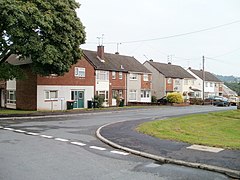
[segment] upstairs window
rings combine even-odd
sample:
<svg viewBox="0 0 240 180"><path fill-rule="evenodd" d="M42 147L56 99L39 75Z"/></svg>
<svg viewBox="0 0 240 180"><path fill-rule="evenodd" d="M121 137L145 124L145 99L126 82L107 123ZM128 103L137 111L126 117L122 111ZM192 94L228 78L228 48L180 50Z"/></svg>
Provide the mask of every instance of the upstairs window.
<svg viewBox="0 0 240 180"><path fill-rule="evenodd" d="M116 79L116 72L114 70L112 73L112 79Z"/></svg>
<svg viewBox="0 0 240 180"><path fill-rule="evenodd" d="M148 81L149 80L148 75L149 74L144 74L143 77L143 81Z"/></svg>
<svg viewBox="0 0 240 180"><path fill-rule="evenodd" d="M109 80L109 72L107 71L97 71L97 80L101 80L105 81Z"/></svg>
<svg viewBox="0 0 240 180"><path fill-rule="evenodd" d="M130 76L130 80L137 80L137 74L135 74L131 73Z"/></svg>
<svg viewBox="0 0 240 180"><path fill-rule="evenodd" d="M85 68L75 67L75 77L85 77Z"/></svg>
<svg viewBox="0 0 240 180"><path fill-rule="evenodd" d="M172 84L172 79L170 78L168 78L167 81L168 84Z"/></svg>
<svg viewBox="0 0 240 180"><path fill-rule="evenodd" d="M119 72L119 79L123 79L123 75L122 72Z"/></svg>
<svg viewBox="0 0 240 180"><path fill-rule="evenodd" d="M180 85L180 80L179 79L175 79L175 85Z"/></svg>
<svg viewBox="0 0 240 180"><path fill-rule="evenodd" d="M186 79L184 79L184 85L188 85L188 80Z"/></svg>

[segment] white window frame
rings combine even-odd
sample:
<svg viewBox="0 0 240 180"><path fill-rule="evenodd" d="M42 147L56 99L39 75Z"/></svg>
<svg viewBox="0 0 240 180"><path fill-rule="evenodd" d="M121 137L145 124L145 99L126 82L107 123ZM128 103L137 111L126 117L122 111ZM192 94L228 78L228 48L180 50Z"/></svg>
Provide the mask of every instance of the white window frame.
<svg viewBox="0 0 240 180"><path fill-rule="evenodd" d="M77 67L75 67L75 71L74 74L75 72L75 77L85 77L85 68Z"/></svg>
<svg viewBox="0 0 240 180"><path fill-rule="evenodd" d="M180 79L175 79L175 85L180 85Z"/></svg>
<svg viewBox="0 0 240 180"><path fill-rule="evenodd" d="M56 100L58 97L58 91L56 90L45 90L44 93L44 99L47 100Z"/></svg>
<svg viewBox="0 0 240 180"><path fill-rule="evenodd" d="M143 81L149 81L149 79L148 74L143 74Z"/></svg>
<svg viewBox="0 0 240 180"><path fill-rule="evenodd" d="M112 71L112 79L116 79L116 72L114 71Z"/></svg>
<svg viewBox="0 0 240 180"><path fill-rule="evenodd" d="M208 82L205 82L205 87L208 87Z"/></svg>
<svg viewBox="0 0 240 180"><path fill-rule="evenodd" d="M148 90L141 90L141 98L149 98L150 96L150 91Z"/></svg>
<svg viewBox="0 0 240 180"><path fill-rule="evenodd" d="M7 103L12 104L16 104L16 91L14 90L7 90Z"/></svg>
<svg viewBox="0 0 240 180"><path fill-rule="evenodd" d="M129 91L129 101L137 101L137 90L136 90L133 89Z"/></svg>
<svg viewBox="0 0 240 180"><path fill-rule="evenodd" d="M97 80L106 81L110 80L109 79L109 71L97 71Z"/></svg>
<svg viewBox="0 0 240 180"><path fill-rule="evenodd" d="M167 81L168 84L172 84L172 79L170 78L168 78Z"/></svg>
<svg viewBox="0 0 240 180"><path fill-rule="evenodd" d="M213 83L211 81L210 83L210 87L213 87Z"/></svg>
<svg viewBox="0 0 240 180"><path fill-rule="evenodd" d="M137 80L137 74L133 73L130 73L130 80Z"/></svg>
<svg viewBox="0 0 240 180"><path fill-rule="evenodd" d="M109 92L107 91L97 91L97 95L99 96L103 96L104 98L104 102L108 103L109 97Z"/></svg>
<svg viewBox="0 0 240 180"><path fill-rule="evenodd" d="M188 79L184 79L184 85L188 85Z"/></svg>
<svg viewBox="0 0 240 180"><path fill-rule="evenodd" d="M121 72L119 72L119 79L123 79L123 73Z"/></svg>

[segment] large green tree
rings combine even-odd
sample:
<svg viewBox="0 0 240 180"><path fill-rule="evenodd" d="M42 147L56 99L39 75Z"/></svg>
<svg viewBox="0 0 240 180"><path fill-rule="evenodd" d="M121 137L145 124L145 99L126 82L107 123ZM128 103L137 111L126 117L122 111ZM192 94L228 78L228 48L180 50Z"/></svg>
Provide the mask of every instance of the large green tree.
<svg viewBox="0 0 240 180"><path fill-rule="evenodd" d="M0 79L11 79L19 75L18 67L10 65L6 60L13 54L19 55L21 59L30 58L32 62L31 64L33 71L41 75L57 74L62 75L69 70L70 67L77 62L81 55L81 51L79 46L85 42L85 29L77 15L75 10L81 6L74 0L0 0L0 35L1 33L0 42Z"/></svg>

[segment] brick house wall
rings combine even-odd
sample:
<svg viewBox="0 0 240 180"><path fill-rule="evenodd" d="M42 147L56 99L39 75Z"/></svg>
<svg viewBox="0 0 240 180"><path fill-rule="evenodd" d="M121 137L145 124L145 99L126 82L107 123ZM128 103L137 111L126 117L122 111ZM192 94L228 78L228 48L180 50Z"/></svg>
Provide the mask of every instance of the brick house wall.
<svg viewBox="0 0 240 180"><path fill-rule="evenodd" d="M55 76L49 76L45 77L39 76L37 78L37 85L62 85L66 86L68 85L75 86L73 85L84 86L94 86L95 84L95 71L92 65L84 58L83 58L80 60L74 65L70 68L69 72L65 73L65 75L63 76L59 76L53 77ZM78 67L85 68L85 77L75 77L75 67Z"/></svg>
<svg viewBox="0 0 240 180"><path fill-rule="evenodd" d="M168 79L170 78L164 78L166 79L165 84L166 82L166 90L167 92L172 91L173 91L173 82L174 84L172 77L171 79L171 83L168 83Z"/></svg>
<svg viewBox="0 0 240 180"><path fill-rule="evenodd" d="M119 79L119 72L116 72L116 77L114 80L112 77L112 72L110 72L109 75L109 80L110 84L109 87L110 85L109 90L109 103L110 107L112 105L112 101L113 97L112 90L122 90L123 92L123 98L126 99L126 88L127 90L126 83L126 74L128 73L122 72L122 79Z"/></svg>
<svg viewBox="0 0 240 180"><path fill-rule="evenodd" d="M32 73L30 65L25 65L21 67L23 68L26 75L26 79L22 80L17 80L16 83L16 109L31 110L36 110L37 108L37 75Z"/></svg>
<svg viewBox="0 0 240 180"><path fill-rule="evenodd" d="M142 74L141 77L141 89L151 90L149 89L151 89L151 85L152 75L150 74L148 74L148 81L144 81L143 76Z"/></svg>

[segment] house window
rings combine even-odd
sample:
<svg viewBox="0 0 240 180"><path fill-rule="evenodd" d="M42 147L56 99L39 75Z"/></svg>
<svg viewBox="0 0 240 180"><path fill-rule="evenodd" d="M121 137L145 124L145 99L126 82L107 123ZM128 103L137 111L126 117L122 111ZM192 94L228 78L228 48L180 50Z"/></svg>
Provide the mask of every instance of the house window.
<svg viewBox="0 0 240 180"><path fill-rule="evenodd" d="M210 87L213 87L213 83L211 81L210 83Z"/></svg>
<svg viewBox="0 0 240 180"><path fill-rule="evenodd" d="M107 102L108 104L108 98L109 100L108 95L108 91L97 91L97 95L103 97L104 98L104 102Z"/></svg>
<svg viewBox="0 0 240 180"><path fill-rule="evenodd" d="M172 79L170 78L168 78L167 81L168 84L172 84Z"/></svg>
<svg viewBox="0 0 240 180"><path fill-rule="evenodd" d="M205 87L208 87L208 82L205 82Z"/></svg>
<svg viewBox="0 0 240 180"><path fill-rule="evenodd" d="M16 104L16 91L14 90L8 90L7 93L7 103Z"/></svg>
<svg viewBox="0 0 240 180"><path fill-rule="evenodd" d="M141 98L149 98L150 94L150 91L144 90L142 90L141 93Z"/></svg>
<svg viewBox="0 0 240 180"><path fill-rule="evenodd" d="M122 79L123 77L123 76L122 72L119 72L119 79Z"/></svg>
<svg viewBox="0 0 240 180"><path fill-rule="evenodd" d="M180 80L179 79L175 79L175 85L180 85Z"/></svg>
<svg viewBox="0 0 240 180"><path fill-rule="evenodd" d="M112 79L116 79L116 72L114 70L112 73Z"/></svg>
<svg viewBox="0 0 240 180"><path fill-rule="evenodd" d="M109 80L109 72L107 71L97 71L97 80L101 80L105 81Z"/></svg>
<svg viewBox="0 0 240 180"><path fill-rule="evenodd" d="M134 101L138 100L137 99L137 90L130 90L129 96L129 100Z"/></svg>
<svg viewBox="0 0 240 180"><path fill-rule="evenodd" d="M130 76L130 80L137 80L137 74L135 74L131 73Z"/></svg>
<svg viewBox="0 0 240 180"><path fill-rule="evenodd" d="M56 90L48 90L46 91L45 92L45 100L50 100L58 98L58 91Z"/></svg>
<svg viewBox="0 0 240 180"><path fill-rule="evenodd" d="M75 77L85 77L85 68L75 67Z"/></svg>
<svg viewBox="0 0 240 180"><path fill-rule="evenodd" d="M184 79L184 85L188 85L188 80L186 79Z"/></svg>
<svg viewBox="0 0 240 180"><path fill-rule="evenodd" d="M122 98L123 96L123 91L121 90L112 90L112 97L114 98L118 98L116 97Z"/></svg>
<svg viewBox="0 0 240 180"><path fill-rule="evenodd" d="M143 81L148 81L148 74L144 74L143 77Z"/></svg>

